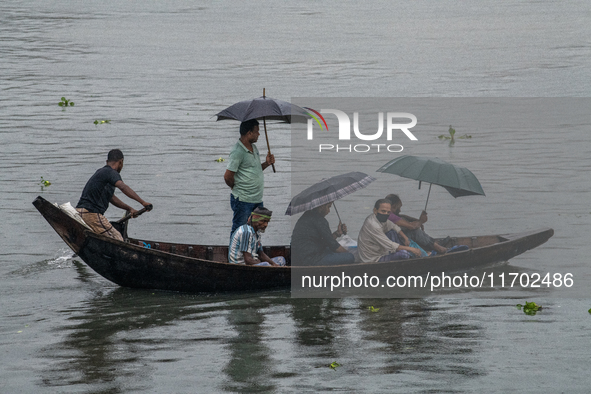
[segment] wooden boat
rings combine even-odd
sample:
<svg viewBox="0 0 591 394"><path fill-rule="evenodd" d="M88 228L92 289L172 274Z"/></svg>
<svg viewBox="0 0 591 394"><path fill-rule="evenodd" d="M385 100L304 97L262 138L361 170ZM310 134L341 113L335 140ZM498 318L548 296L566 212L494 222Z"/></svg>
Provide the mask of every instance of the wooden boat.
<svg viewBox="0 0 591 394"><path fill-rule="evenodd" d="M191 245L127 238L127 228L121 229L126 242L119 241L93 233L53 204L39 196L33 204L64 241L85 263L102 276L120 286L186 292L208 292L257 290L290 286L293 274L297 276L319 276L335 270L346 271L348 275L362 275L367 272L386 272L390 275L425 275L435 269L439 272L458 272L506 261L546 242L555 232L550 228L516 234L460 237L451 238L453 245L468 245L469 250L437 256L397 261L393 263L375 263L330 267L303 266L271 267L256 267L227 263L228 246ZM264 249L270 257L283 256L290 262L290 246L269 246Z"/></svg>

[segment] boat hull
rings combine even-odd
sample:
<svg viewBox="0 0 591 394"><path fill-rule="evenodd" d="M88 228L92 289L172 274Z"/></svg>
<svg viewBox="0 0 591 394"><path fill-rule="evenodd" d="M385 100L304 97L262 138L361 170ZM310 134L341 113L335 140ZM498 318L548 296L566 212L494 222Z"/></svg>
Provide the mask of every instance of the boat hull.
<svg viewBox="0 0 591 394"><path fill-rule="evenodd" d="M265 267L246 266L227 263L227 246L188 245L132 239L123 242L92 233L52 204L39 197L33 203L59 235L85 263L102 276L120 286L195 293L207 292L260 290L290 286L294 277L327 275L341 270L352 276L378 272L384 275L426 275L432 272L458 272L506 261L546 242L555 232L550 228L515 234L452 238L453 243L468 245L470 250L432 257L397 261L393 263L377 263L330 267L305 266ZM291 249L287 246L265 247L266 253L271 256L284 256L289 262ZM302 284L296 280L295 284Z"/></svg>

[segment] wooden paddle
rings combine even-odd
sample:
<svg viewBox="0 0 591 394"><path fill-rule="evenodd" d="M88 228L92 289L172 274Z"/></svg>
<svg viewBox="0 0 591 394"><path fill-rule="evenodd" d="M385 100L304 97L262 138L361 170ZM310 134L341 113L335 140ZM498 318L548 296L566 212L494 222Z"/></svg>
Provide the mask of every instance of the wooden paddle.
<svg viewBox="0 0 591 394"><path fill-rule="evenodd" d="M145 212L147 211L151 211L153 209L153 205L151 204L136 212L135 217L139 216ZM127 221L134 216L132 215L134 214L129 213L121 219L113 223L115 223L122 224Z"/></svg>

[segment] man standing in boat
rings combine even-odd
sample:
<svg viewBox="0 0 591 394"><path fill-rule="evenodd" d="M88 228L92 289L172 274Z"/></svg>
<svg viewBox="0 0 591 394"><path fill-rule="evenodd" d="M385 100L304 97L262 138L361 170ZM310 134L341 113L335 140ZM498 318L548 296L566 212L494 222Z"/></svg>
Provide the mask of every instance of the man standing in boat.
<svg viewBox="0 0 591 394"><path fill-rule="evenodd" d="M232 234L229 247L228 263L261 266L285 266L286 262L285 258L281 256L270 258L264 253L261 242L261 235L267 227L272 216L272 212L266 208L258 207L250 214L246 224L241 226Z"/></svg>
<svg viewBox="0 0 591 394"><path fill-rule="evenodd" d="M252 211L258 207L263 207L263 200L264 178L263 171L268 167L275 163L274 155L267 153L266 160L261 164L258 150L255 144L259 136L259 123L255 118L241 123L240 128L240 137L238 142L234 146L230 154L229 161L224 177L224 181L231 189L231 207L233 211L233 220L231 234L240 226L246 223Z"/></svg>
<svg viewBox="0 0 591 394"><path fill-rule="evenodd" d="M119 188L125 195L141 204L149 210L151 210L151 204L142 199L128 186L122 180L120 174L123 167L124 157L120 149L113 149L108 154L106 165L96 171L94 175L89 179L83 191L80 199L76 207L76 209L83 219L91 228L96 233L108 236L118 240L123 241L123 237L111 224L106 217L103 216L110 203L117 207L135 214L137 211L122 201L114 195L115 188Z"/></svg>

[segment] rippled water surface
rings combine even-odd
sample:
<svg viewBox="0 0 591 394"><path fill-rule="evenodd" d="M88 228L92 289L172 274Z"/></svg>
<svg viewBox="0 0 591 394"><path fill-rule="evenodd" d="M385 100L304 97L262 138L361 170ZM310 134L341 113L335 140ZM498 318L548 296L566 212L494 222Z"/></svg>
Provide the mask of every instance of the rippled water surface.
<svg viewBox="0 0 591 394"><path fill-rule="evenodd" d="M588 392L589 273L586 254L591 214L589 191L590 104L591 6L587 1L381 2L259 3L167 1L154 4L136 1L83 3L8 0L0 3L0 229L0 392L296 392L329 391L360 392ZM238 135L237 122L215 122L215 113L239 100L260 96L265 87L269 96L287 100L293 97L545 97L538 121L553 125L540 131L511 127L511 118L501 112L494 129L457 130L473 136L451 147L436 138L447 130L431 127L407 153L434 156L471 168L480 179L488 196L453 200L445 191L432 189L428 230L435 235L505 233L552 226L556 235L547 243L494 269L498 272L574 272L575 287L534 293L520 288L438 293L425 299L291 299L288 290L241 294L190 295L121 288L103 279L72 254L30 203L39 194L51 201L76 203L87 178L104 163L107 150L120 147L126 156L122 178L156 209L131 222L132 236L217 245L227 239L231 214L228 189L221 178L226 166L214 160L227 156ZM289 125L269 124L269 135L278 173L265 172L265 203L277 213L264 239L267 244L289 244L290 220L282 214L290 199L292 159ZM420 211L426 195L411 181L400 181L395 183L410 213ZM389 190L394 181L382 177L355 198L373 200ZM367 211L354 209L353 199L341 209L354 235ZM545 307L537 316L526 316L514 306L532 300ZM76 104L64 110L57 105L62 95ZM106 216L116 219L122 212L112 207ZM41 190L41 177L52 183ZM336 360L341 366L333 370L327 366Z"/></svg>

